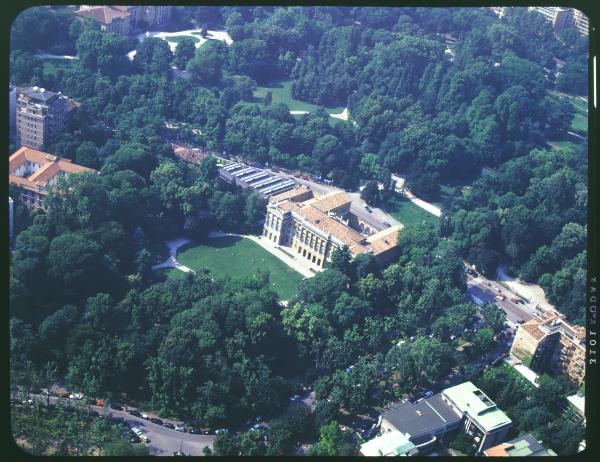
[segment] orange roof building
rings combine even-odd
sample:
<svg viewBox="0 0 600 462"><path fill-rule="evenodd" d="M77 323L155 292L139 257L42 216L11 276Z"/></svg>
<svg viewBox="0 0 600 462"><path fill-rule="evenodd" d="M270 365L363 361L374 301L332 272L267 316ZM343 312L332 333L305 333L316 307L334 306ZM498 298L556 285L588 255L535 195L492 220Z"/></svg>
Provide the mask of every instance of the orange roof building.
<svg viewBox="0 0 600 462"><path fill-rule="evenodd" d="M171 143L171 147L175 155L179 158L187 162L193 163L199 165L209 154L206 153L196 148L189 148Z"/></svg>
<svg viewBox="0 0 600 462"><path fill-rule="evenodd" d="M133 14L127 11L127 7L100 6L82 6L79 10L74 12L74 15L82 19L91 19L99 23L102 31L117 33L120 35L128 35L130 28L130 20Z"/></svg>
<svg viewBox="0 0 600 462"><path fill-rule="evenodd" d="M9 157L9 183L19 186L22 190L21 199L25 205L35 208L43 207L42 203L44 198L48 192L48 188L54 184L60 178L73 173L92 172L96 172L95 170L72 163L70 159L63 158L41 151L26 147L22 147Z"/></svg>
<svg viewBox="0 0 600 462"><path fill-rule="evenodd" d="M290 247L292 252L307 260L317 268L323 268L330 259L334 250L346 245L354 256L369 251L383 263L389 261L393 256L397 247L397 241L402 226L391 227L367 237L350 226L350 211L351 199L344 191L337 191L318 197L313 197L310 189L305 187L294 189L272 197L267 207L267 214L263 231L263 236L279 245Z"/></svg>
<svg viewBox="0 0 600 462"><path fill-rule="evenodd" d="M511 349L511 354L520 360L534 371L543 372L549 372L555 374L566 374L575 384L582 385L585 374L585 341L586 337L585 327L568 324L564 315L556 311L549 311L520 325L516 333Z"/></svg>

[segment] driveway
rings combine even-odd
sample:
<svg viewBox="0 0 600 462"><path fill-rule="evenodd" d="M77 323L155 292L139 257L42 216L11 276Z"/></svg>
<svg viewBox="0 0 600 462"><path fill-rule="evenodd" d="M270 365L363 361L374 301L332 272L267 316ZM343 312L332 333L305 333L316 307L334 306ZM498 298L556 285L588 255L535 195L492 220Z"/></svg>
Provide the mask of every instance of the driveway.
<svg viewBox="0 0 600 462"><path fill-rule="evenodd" d="M192 269L176 261L176 255L178 248L190 242L190 239L182 238L177 238L171 240L165 241L165 243L169 249L170 255L167 260L159 264L152 266L153 270L168 268L175 268L180 270L184 272L194 272Z"/></svg>

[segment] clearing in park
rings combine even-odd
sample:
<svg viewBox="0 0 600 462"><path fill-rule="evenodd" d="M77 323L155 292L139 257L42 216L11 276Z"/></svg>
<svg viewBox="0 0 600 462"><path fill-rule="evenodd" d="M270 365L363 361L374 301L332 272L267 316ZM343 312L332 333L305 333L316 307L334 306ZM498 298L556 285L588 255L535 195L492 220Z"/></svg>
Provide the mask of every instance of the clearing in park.
<svg viewBox="0 0 600 462"><path fill-rule="evenodd" d="M269 272L271 288L284 300L290 300L296 293L296 288L299 282L303 279L302 275L290 268L283 262L251 240L235 236L227 236L216 238L212 238L201 244L195 243L188 244L180 249L177 254L177 261L197 272L207 268L214 276L228 276L232 278L237 278L254 275L257 268Z"/></svg>

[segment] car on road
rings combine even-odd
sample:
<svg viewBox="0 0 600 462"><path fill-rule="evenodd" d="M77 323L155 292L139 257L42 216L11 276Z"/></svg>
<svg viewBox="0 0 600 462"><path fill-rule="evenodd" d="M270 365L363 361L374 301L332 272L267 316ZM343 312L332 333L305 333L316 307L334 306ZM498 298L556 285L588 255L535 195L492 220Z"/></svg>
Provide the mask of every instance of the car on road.
<svg viewBox="0 0 600 462"><path fill-rule="evenodd" d="M105 406L105 402L102 400L99 399L95 400L95 405L98 406L103 407Z"/></svg>
<svg viewBox="0 0 600 462"><path fill-rule="evenodd" d="M215 434L226 433L230 432L229 431L228 429L224 428L223 429L219 429L215 430Z"/></svg>
<svg viewBox="0 0 600 462"><path fill-rule="evenodd" d="M302 178L303 180L307 180L307 181L311 179L306 175L303 175Z"/></svg>
<svg viewBox="0 0 600 462"><path fill-rule="evenodd" d="M110 403L109 406L110 408L115 410L122 411L124 410L124 407L121 405L117 403Z"/></svg>
<svg viewBox="0 0 600 462"><path fill-rule="evenodd" d="M149 421L158 425L163 425L163 421L161 419L155 418L150 418Z"/></svg>
<svg viewBox="0 0 600 462"><path fill-rule="evenodd" d="M518 304L518 299L517 299L513 297L511 297L510 300L511 302L516 304L517 302Z"/></svg>
<svg viewBox="0 0 600 462"><path fill-rule="evenodd" d="M71 393L64 391L62 391L58 393L58 397L65 398L69 398L70 394Z"/></svg>
<svg viewBox="0 0 600 462"><path fill-rule="evenodd" d="M364 206L365 210L369 213L372 213L372 209L366 204L364 204Z"/></svg>
<svg viewBox="0 0 600 462"><path fill-rule="evenodd" d="M69 398L74 400L78 400L82 399L82 394L80 393L69 394Z"/></svg>
<svg viewBox="0 0 600 462"><path fill-rule="evenodd" d="M391 227L391 224L387 222L383 222L383 226L384 225L387 227Z"/></svg>
<svg viewBox="0 0 600 462"><path fill-rule="evenodd" d="M176 429L176 426L173 424L169 422L164 422L163 425L166 428L172 429Z"/></svg>
<svg viewBox="0 0 600 462"><path fill-rule="evenodd" d="M523 324L525 321L521 319L520 319L516 322L519 324Z"/></svg>
<svg viewBox="0 0 600 462"><path fill-rule="evenodd" d="M208 434L208 430L206 430L206 433L202 430L197 428L191 427L192 428L188 428L187 432L191 434L204 434Z"/></svg>
<svg viewBox="0 0 600 462"><path fill-rule="evenodd" d="M142 413L141 416L144 419L148 420L150 418L146 413Z"/></svg>
<svg viewBox="0 0 600 462"><path fill-rule="evenodd" d="M525 303L525 301L521 299L517 299L517 303L522 304L524 305Z"/></svg>
<svg viewBox="0 0 600 462"><path fill-rule="evenodd" d="M174 426L174 428L176 431L183 432L185 433L186 431L185 427L182 425L176 425L178 426Z"/></svg>
<svg viewBox="0 0 600 462"><path fill-rule="evenodd" d="M131 415L137 417L142 417L142 415L138 410L132 409L130 409L126 411Z"/></svg>
<svg viewBox="0 0 600 462"><path fill-rule="evenodd" d="M297 394L290 397L290 401L296 401L300 399L301 398L299 394L298 396Z"/></svg>

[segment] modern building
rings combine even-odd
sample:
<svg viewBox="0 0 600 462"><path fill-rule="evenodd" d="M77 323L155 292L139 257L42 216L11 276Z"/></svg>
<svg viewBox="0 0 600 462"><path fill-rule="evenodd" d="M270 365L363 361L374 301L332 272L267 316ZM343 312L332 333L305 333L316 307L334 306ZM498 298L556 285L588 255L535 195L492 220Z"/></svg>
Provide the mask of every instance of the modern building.
<svg viewBox="0 0 600 462"><path fill-rule="evenodd" d="M579 391L567 397L567 400L569 404L574 411L579 421L581 421L585 424L586 419L585 412L585 393Z"/></svg>
<svg viewBox="0 0 600 462"><path fill-rule="evenodd" d="M283 247L289 247L291 252L307 260L317 268L324 268L335 250L346 245L354 256L370 251L382 264L388 263L397 254L397 241L402 226L390 227L369 236L364 235L350 226L354 216L350 213L351 199L344 191L337 191L318 197L312 197L312 191L307 193L306 188L298 188L273 197L269 199L263 233L264 237Z"/></svg>
<svg viewBox="0 0 600 462"><path fill-rule="evenodd" d="M358 456L374 457L387 456L412 456L416 455L420 452L413 443L409 440L409 435L395 430L392 430L381 435L361 445Z"/></svg>
<svg viewBox="0 0 600 462"><path fill-rule="evenodd" d="M74 12L74 15L82 19L91 19L99 23L101 30L118 34L122 36L128 35L130 31L130 23L132 15L127 9L127 7L101 6L81 6L80 9Z"/></svg>
<svg viewBox="0 0 600 462"><path fill-rule="evenodd" d="M550 449L546 449L532 434L525 434L511 440L489 448L484 450L483 454L488 457L515 457L538 456L556 456L557 454Z"/></svg>
<svg viewBox="0 0 600 462"><path fill-rule="evenodd" d="M581 385L585 377L585 345L586 335L584 327L572 325L565 320L565 316L555 311L549 311L520 325L515 335L511 349L511 354L533 370L539 372L547 372L554 375L565 374L577 385Z"/></svg>
<svg viewBox="0 0 600 462"><path fill-rule="evenodd" d="M67 98L59 94L35 86L28 88L16 88L16 147L24 146L37 149L53 141L57 134L63 129L66 122L68 107Z"/></svg>
<svg viewBox="0 0 600 462"><path fill-rule="evenodd" d="M571 8L555 7L529 7L529 11L534 11L540 14L552 24L554 30L558 31L566 27L574 27L583 35L589 35L589 22L587 16L579 10Z"/></svg>
<svg viewBox="0 0 600 462"><path fill-rule="evenodd" d="M459 429L463 416L454 411L442 398L441 394L436 394L429 398L421 400L416 403L405 402L394 406L382 414L380 429L383 434L390 432L397 432L408 435L409 439L418 450L424 451L432 446L437 440L442 440L447 433Z"/></svg>
<svg viewBox="0 0 600 462"><path fill-rule="evenodd" d="M442 390L441 399L451 407L458 415L462 416L462 431L474 441L478 454L488 448L504 441L512 422L505 413L498 408L494 402L471 382L467 382Z"/></svg>
<svg viewBox="0 0 600 462"><path fill-rule="evenodd" d="M22 147L9 157L9 183L18 186L21 190L20 199L23 204L31 208L44 208L43 201L47 195L49 188L55 184L60 178L74 173L91 172L96 172L95 170L72 163L70 159L63 158L47 153L26 147Z"/></svg>
<svg viewBox="0 0 600 462"><path fill-rule="evenodd" d="M219 169L219 177L224 180L230 183L239 185L244 188L248 188L253 190L260 194L264 199L284 192L292 189L297 186L297 182L292 179L275 174L257 167L239 163L232 163Z"/></svg>
<svg viewBox="0 0 600 462"><path fill-rule="evenodd" d="M432 447L435 442L443 439L449 432L462 431L472 440L478 454L488 448L504 441L512 422L488 397L471 382L467 382L448 388L428 398L420 400L415 403L404 402L394 406L383 413L381 417L380 432L384 434L395 431L406 435L419 451L423 452Z"/></svg>

